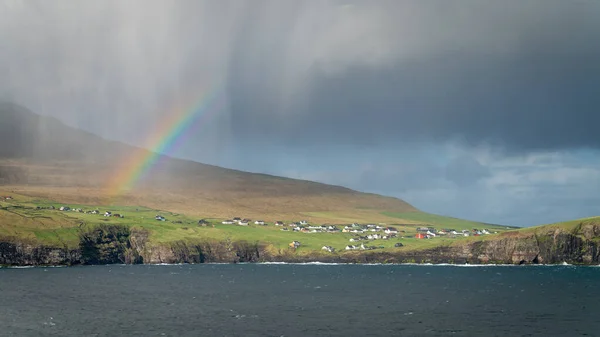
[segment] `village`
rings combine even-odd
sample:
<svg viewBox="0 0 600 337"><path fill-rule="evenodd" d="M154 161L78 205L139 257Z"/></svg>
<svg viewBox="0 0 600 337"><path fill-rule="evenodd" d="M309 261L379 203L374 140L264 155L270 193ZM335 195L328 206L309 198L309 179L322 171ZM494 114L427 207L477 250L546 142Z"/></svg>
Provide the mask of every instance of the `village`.
<svg viewBox="0 0 600 337"><path fill-rule="evenodd" d="M348 225L332 225L328 224L318 225L312 225L306 220L297 221L286 224L282 221L275 221L273 226L282 227L280 231L296 232L309 234L318 233L352 233L358 235L349 239L352 244L346 246L344 250L370 250L384 247L380 246L365 246L365 243L377 240L387 240L395 238L400 238L413 237L416 239L433 239L437 237L446 237L451 238L475 236L495 234L486 229L457 230L453 229L437 229L434 227L416 227L417 233L413 236L407 235L405 230L399 230L395 227L387 226L383 224L361 224L355 223ZM222 224L231 225L247 226L252 223L251 219L235 217L232 219L222 221ZM301 247L301 242L295 240L290 243L289 247L295 249ZM322 247L322 250L333 253L336 249L327 245ZM263 226L269 226L264 220L256 220L253 224ZM393 247L403 247L402 243L398 242ZM412 226L410 225L397 225L400 226ZM337 226L343 226L342 230ZM359 246L357 242L361 242Z"/></svg>
<svg viewBox="0 0 600 337"><path fill-rule="evenodd" d="M361 224L357 223L347 224L312 224L306 220L292 222L276 221L269 223L263 220L253 220L243 217L234 217L230 219L220 221L201 219L197 221L188 219L185 223L190 224L194 223L202 227L210 226L214 228L216 224L247 227L252 225L261 226L275 226L282 232L295 233L303 235L318 235L324 233L337 233L352 234L346 246L341 249L345 251L381 249L387 247L399 248L405 245L398 239L408 239L427 240L439 238L457 238L495 234L498 233L485 229L466 229L458 230L451 228L445 228L439 229L433 226L422 225L415 228L416 224L397 224L387 225L382 223L376 224ZM44 209L55 210L63 212L74 212L102 216L108 218L125 218L124 214L111 211L101 211L97 209L87 210L80 208L73 208L69 206L50 206L45 207L37 206L37 210ZM289 248L295 250L302 246L302 241L299 237L287 244ZM330 243L322 246L321 251L333 253L337 250ZM165 216L157 213L152 220L164 222L169 221ZM385 245L375 243L392 239L398 241ZM181 224L185 222L176 219L169 222L175 224ZM1 197L6 200L11 200L11 196ZM340 247L338 239L337 246Z"/></svg>

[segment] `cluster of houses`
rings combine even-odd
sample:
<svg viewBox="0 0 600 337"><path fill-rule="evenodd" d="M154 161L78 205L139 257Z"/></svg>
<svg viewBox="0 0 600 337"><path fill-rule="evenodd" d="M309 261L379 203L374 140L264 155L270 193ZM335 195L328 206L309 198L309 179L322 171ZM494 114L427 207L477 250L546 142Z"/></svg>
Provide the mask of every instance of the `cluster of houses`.
<svg viewBox="0 0 600 337"><path fill-rule="evenodd" d="M448 237L458 237L462 236L466 237L473 236L487 235L492 234L489 230L485 229L473 229L469 230L467 229L458 231L453 229L442 229L438 230L432 227L417 227L417 233L414 238L421 239L429 239L434 238L439 236Z"/></svg>
<svg viewBox="0 0 600 337"><path fill-rule="evenodd" d="M243 219L239 217L235 217L231 220L226 220L222 221L222 224L235 224L243 226L248 226L251 222L251 220L246 218ZM262 220L257 220L253 222L256 225L266 225L266 223Z"/></svg>
<svg viewBox="0 0 600 337"><path fill-rule="evenodd" d="M346 233L350 233L361 234L369 232L383 232L386 234L392 234L396 235L399 231L393 227L384 227L380 225L371 224L367 224L361 225L362 224L353 223L353 224L345 226L342 231L342 232Z"/></svg>
<svg viewBox="0 0 600 337"><path fill-rule="evenodd" d="M68 206L61 206L58 211L62 211L66 212L70 211L75 212L89 214L101 214L105 217L111 217L124 218L124 215L120 214L113 214L112 212L108 211L102 213L98 210L84 210L80 208L72 208ZM49 206L48 209L55 209L55 207L53 206ZM41 209L41 206L36 208Z"/></svg>
<svg viewBox="0 0 600 337"><path fill-rule="evenodd" d="M362 242L360 246L350 245L346 246L345 249L346 250L370 250L378 248L375 246L365 246Z"/></svg>
<svg viewBox="0 0 600 337"><path fill-rule="evenodd" d="M336 225L313 225L309 224L307 220L302 220L298 222L293 222L286 225L281 221L276 221L274 226L284 227L280 229L283 231L290 231L306 233L331 233L340 232Z"/></svg>
<svg viewBox="0 0 600 337"><path fill-rule="evenodd" d="M290 224L287 228L285 227L280 230L289 231L290 229L295 232L310 233L330 233L341 232L335 225L310 225Z"/></svg>

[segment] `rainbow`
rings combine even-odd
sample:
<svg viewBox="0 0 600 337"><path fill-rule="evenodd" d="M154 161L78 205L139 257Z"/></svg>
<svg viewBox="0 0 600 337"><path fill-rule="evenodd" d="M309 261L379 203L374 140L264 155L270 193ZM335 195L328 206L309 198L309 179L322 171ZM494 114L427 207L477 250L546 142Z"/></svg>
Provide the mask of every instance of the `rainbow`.
<svg viewBox="0 0 600 337"><path fill-rule="evenodd" d="M208 118L216 114L222 108L224 101L223 91L213 90L204 93L200 99L191 100L192 104L181 104L169 110L164 119L157 124L154 131L150 133L146 145L147 149L139 149L129 157L110 182L108 189L108 194L114 197L131 190L140 179L156 164L163 154L168 155L174 152L187 138L197 127L205 123Z"/></svg>

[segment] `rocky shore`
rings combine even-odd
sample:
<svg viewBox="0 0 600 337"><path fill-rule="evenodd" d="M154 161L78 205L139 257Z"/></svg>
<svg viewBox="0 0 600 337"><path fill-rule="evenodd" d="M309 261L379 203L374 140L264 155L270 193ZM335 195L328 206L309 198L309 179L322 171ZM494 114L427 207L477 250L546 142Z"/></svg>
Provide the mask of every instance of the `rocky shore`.
<svg viewBox="0 0 600 337"><path fill-rule="evenodd" d="M425 250L411 250L403 248L387 251L374 251L330 253L318 252L297 252L287 249L276 249L267 243L239 241L181 241L158 244L149 242L147 231L131 230L124 226L103 226L81 234L79 248L55 247L20 241L16 239L0 239L0 265L9 266L87 265L102 264L216 263L265 262L287 262L292 263L315 262L342 263L418 263L487 264L555 264L564 263L584 265L600 264L600 224L592 223L582 223L573 230L568 231L560 228L541 228L535 231L519 232L510 232L484 240L464 242Z"/></svg>

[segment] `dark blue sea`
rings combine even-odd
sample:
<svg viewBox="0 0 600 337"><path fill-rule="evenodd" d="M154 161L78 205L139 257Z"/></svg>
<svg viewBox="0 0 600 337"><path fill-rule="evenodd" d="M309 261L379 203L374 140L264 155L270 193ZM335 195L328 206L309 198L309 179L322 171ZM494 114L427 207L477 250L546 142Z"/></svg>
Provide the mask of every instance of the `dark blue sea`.
<svg viewBox="0 0 600 337"><path fill-rule="evenodd" d="M467 267L453 266L379 265L286 265L272 264L208 265L122 266L118 265L89 267L0 269L0 336L334 336L600 336L600 267L546 266L515 267L505 266Z"/></svg>

